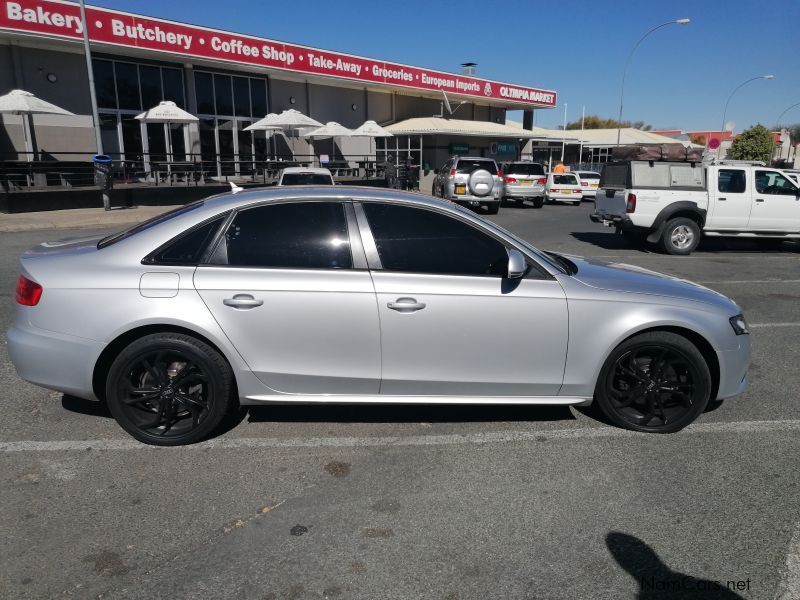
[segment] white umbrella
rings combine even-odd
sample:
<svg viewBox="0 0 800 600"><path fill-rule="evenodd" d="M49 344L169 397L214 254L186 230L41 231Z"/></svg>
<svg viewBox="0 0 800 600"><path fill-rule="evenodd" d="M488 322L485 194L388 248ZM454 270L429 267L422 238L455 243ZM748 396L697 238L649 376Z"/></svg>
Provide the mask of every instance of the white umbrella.
<svg viewBox="0 0 800 600"><path fill-rule="evenodd" d="M33 149L28 137L25 120L25 117L35 114L52 114L74 116L73 113L41 99L37 97L33 94L24 90L16 89L0 97L0 113L18 115L23 116L23 127L24 145L27 152L33 153Z"/></svg>
<svg viewBox="0 0 800 600"><path fill-rule="evenodd" d="M350 137L353 135L353 131L343 126L336 122L330 121L323 126L305 133L301 134L303 137L317 139L331 138L332 155L335 155L334 138L339 137Z"/></svg>
<svg viewBox="0 0 800 600"><path fill-rule="evenodd" d="M145 123L160 123L169 125L170 123L183 124L199 122L199 118L180 108L172 101L162 101L156 106L136 116L135 119ZM171 132L167 135L168 153L168 162L172 162L172 155Z"/></svg>
<svg viewBox="0 0 800 600"><path fill-rule="evenodd" d="M274 113L269 113L263 118L244 128L244 131L267 131L269 136L271 131L272 132L283 129L281 127L274 124L274 119L279 116Z"/></svg>
<svg viewBox="0 0 800 600"><path fill-rule="evenodd" d="M321 127L323 124L315 120L294 109L288 109L275 116L271 124L286 130L297 130L312 127Z"/></svg>
<svg viewBox="0 0 800 600"><path fill-rule="evenodd" d="M379 125L373 120L368 120L353 131L352 136L355 137L368 137L373 139L380 137L392 137L393 134ZM370 146L373 144L370 141ZM372 148L370 148L371 152Z"/></svg>

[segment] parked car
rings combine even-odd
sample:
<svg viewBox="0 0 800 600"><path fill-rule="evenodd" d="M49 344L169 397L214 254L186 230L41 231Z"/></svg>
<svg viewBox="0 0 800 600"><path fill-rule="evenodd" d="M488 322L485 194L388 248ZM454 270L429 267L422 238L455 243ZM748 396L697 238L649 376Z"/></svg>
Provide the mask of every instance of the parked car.
<svg viewBox="0 0 800 600"><path fill-rule="evenodd" d="M597 189L598 189L601 176L601 173L590 171L577 171L575 172L579 179L582 190L582 195L583 199L591 198L595 198Z"/></svg>
<svg viewBox="0 0 800 600"><path fill-rule="evenodd" d="M288 167L281 170L278 175L277 181L277 185L283 186L304 185L335 185L331 171L326 168L292 167Z"/></svg>
<svg viewBox="0 0 800 600"><path fill-rule="evenodd" d="M794 169L783 169L782 171L786 174L791 178L792 178L795 183L800 183L800 170Z"/></svg>
<svg viewBox="0 0 800 600"><path fill-rule="evenodd" d="M503 191L502 175L493 159L478 157L462 157L458 156L450 159L438 170L434 178L432 189L432 194L456 203L476 207L481 206L490 214L497 214L500 207Z"/></svg>
<svg viewBox="0 0 800 600"><path fill-rule="evenodd" d="M591 220L612 226L636 243L643 241L659 245L668 254L687 255L695 250L703 235L748 238L754 238L772 244L788 239L800 239L800 188L789 175L778 169L737 161L723 161L708 165L692 162L644 161L625 161L609 164L604 168Z"/></svg>
<svg viewBox="0 0 800 600"><path fill-rule="evenodd" d="M267 187L207 198L107 237L94 236L42 244L22 255L14 320L7 334L8 353L20 377L40 386L82 398L105 400L116 421L135 438L150 444L179 446L210 436L236 406L278 403L430 403L586 405L594 402L613 423L633 430L665 433L679 430L702 414L709 400L733 397L746 389L751 344L741 308L723 295L683 280L630 266L543 252L496 225L454 204L413 193L360 187Z"/></svg>
<svg viewBox="0 0 800 600"><path fill-rule="evenodd" d="M543 165L528 161L503 163L501 170L503 177L504 190L503 195L504 199L513 199L520 205L527 199L532 200L534 208L541 208L544 202L545 188L547 178Z"/></svg>
<svg viewBox="0 0 800 600"><path fill-rule="evenodd" d="M575 173L549 173L545 189L545 195L547 202L570 202L574 205L580 205L582 198L582 187Z"/></svg>

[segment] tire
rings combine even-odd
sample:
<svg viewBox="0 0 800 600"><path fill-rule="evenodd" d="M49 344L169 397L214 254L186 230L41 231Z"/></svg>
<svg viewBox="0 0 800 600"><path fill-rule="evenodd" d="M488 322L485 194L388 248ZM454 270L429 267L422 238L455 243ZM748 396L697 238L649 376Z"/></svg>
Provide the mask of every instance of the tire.
<svg viewBox="0 0 800 600"><path fill-rule="evenodd" d="M139 441L157 446L177 446L198 442L213 432L237 403L233 393L234 379L230 366L218 352L207 344L191 336L174 333L159 333L145 336L134 341L121 351L110 367L106 384L106 396L109 410L122 428Z"/></svg>
<svg viewBox="0 0 800 600"><path fill-rule="evenodd" d="M492 215L498 214L500 207L500 203L498 202L493 202L495 203L486 204L485 207L486 213Z"/></svg>
<svg viewBox="0 0 800 600"><path fill-rule="evenodd" d="M661 237L661 247L667 254L676 255L688 255L696 249L700 241L701 233L699 225L691 219L683 217L678 217L668 221Z"/></svg>
<svg viewBox="0 0 800 600"><path fill-rule="evenodd" d="M581 205L581 201L573 201L571 204L574 206L579 206Z"/></svg>
<svg viewBox="0 0 800 600"><path fill-rule="evenodd" d="M595 389L595 401L605 417L617 426L636 431L654 433L670 433L680 430L695 420L707 407L712 386L710 371L702 354L689 340L675 333L657 331L637 335L625 341L612 351L602 368Z"/></svg>
<svg viewBox="0 0 800 600"><path fill-rule="evenodd" d="M542 197L535 197L533 201L533 207L539 209L537 208L542 208L544 204L544 198Z"/></svg>

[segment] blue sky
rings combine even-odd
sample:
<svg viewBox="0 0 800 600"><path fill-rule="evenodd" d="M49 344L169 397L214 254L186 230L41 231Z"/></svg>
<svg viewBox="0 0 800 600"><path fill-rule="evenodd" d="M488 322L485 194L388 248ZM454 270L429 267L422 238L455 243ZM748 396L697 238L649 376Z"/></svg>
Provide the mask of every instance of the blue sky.
<svg viewBox="0 0 800 600"><path fill-rule="evenodd" d="M563 119L563 104L568 103L568 120L578 120L585 104L587 113L616 118L622 69L628 52L645 31L660 23L688 16L693 22L686 26L671 26L654 33L638 49L631 64L626 85L624 119L645 121L656 127L690 130L719 129L726 98L739 83L755 75L774 73L774 81L756 81L742 88L731 101L727 119L739 131L759 122L771 127L782 111L800 100L800 0L658 0L532 1L479 2L442 0L437 2L325 1L306 0L301 2L182 0L89 0L92 4L312 46L449 71L458 71L461 62L478 62L478 76L556 90L559 94L559 109L537 111L537 126L557 127ZM786 114L784 122L800 122L800 107Z"/></svg>

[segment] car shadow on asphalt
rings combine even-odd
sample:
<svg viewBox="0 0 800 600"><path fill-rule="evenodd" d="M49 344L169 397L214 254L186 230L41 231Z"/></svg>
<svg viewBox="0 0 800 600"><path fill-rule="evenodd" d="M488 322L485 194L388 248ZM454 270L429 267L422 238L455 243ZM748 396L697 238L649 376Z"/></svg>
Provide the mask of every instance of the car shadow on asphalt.
<svg viewBox="0 0 800 600"><path fill-rule="evenodd" d="M800 254L800 243L793 241L774 242L775 245L765 245L762 240L722 238L703 238L694 254L726 252L724 253L786 254ZM623 236L610 231L587 231L585 232L570 232L571 236L577 240L596 246L605 250L628 250L648 254L658 253L654 246L644 243L638 245L629 241Z"/></svg>
<svg viewBox="0 0 800 600"><path fill-rule="evenodd" d="M61 403L63 408L71 412L91 416L109 418L113 418L105 402L96 400L88 400L64 394Z"/></svg>
<svg viewBox="0 0 800 600"><path fill-rule="evenodd" d="M665 600L669 598L679 598L683 600L744 600L744 598L730 589L750 589L750 578L719 582L700 578L672 570L662 561L654 550L643 541L631 535L618 532L611 532L606 535L606 545L609 552L616 562L635 580L638 587L637 600Z"/></svg>
<svg viewBox="0 0 800 600"><path fill-rule="evenodd" d="M525 421L532 422L576 420L569 406L493 405L316 405L305 404L287 405L249 406L248 422L309 422L410 423L516 422Z"/></svg>

